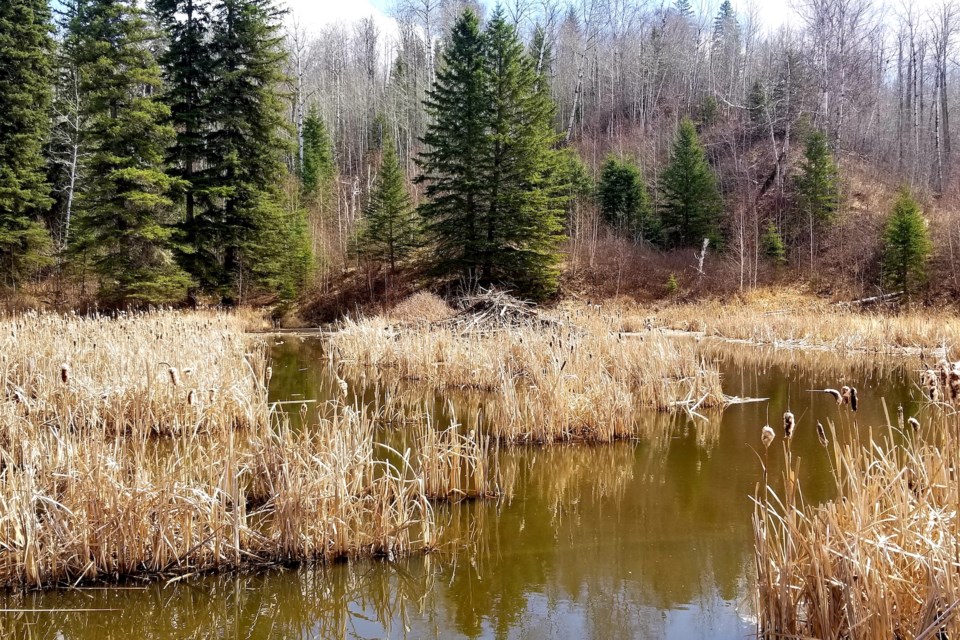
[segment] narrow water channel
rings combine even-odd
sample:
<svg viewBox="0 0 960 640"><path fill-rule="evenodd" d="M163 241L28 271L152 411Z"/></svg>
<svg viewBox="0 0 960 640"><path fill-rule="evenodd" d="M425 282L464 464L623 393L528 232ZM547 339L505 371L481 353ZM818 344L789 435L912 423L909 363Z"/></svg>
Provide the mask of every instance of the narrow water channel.
<svg viewBox="0 0 960 640"><path fill-rule="evenodd" d="M0 613L0 627L15 638L109 639L258 638L707 638L731 640L753 636L753 541L750 498L760 480L759 431L768 420L779 434L770 456L771 479L781 474L780 420L787 407L798 416L793 452L802 459L800 477L805 501L815 503L833 495L828 461L814 431L815 420L834 420L839 430L887 425L881 397L895 422L898 403L911 415L918 409L910 365L849 367L818 365L815 359L720 357L724 389L728 395L769 398L769 402L734 405L706 420L687 415L640 414L636 441L590 446L521 447L501 450L500 466L514 479L508 496L499 501L471 502L437 507L450 543L435 554L392 562L368 561L236 575L181 580L171 585L85 588L0 596L0 607L7 609L59 609L55 612ZM271 395L274 400L324 400L334 391L319 340L285 336L274 339ZM825 394L806 390L844 385L859 387L861 405L856 417Z"/></svg>

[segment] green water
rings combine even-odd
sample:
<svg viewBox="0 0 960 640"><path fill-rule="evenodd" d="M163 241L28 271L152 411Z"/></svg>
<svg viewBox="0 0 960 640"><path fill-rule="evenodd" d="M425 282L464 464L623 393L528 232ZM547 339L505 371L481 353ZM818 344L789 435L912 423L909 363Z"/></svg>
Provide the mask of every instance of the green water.
<svg viewBox="0 0 960 640"><path fill-rule="evenodd" d="M813 364L773 365L724 359L721 363L726 394L770 398L769 402L731 406L708 423L685 415L639 415L638 441L606 445L515 448L501 451L501 467L516 477L510 496L502 500L439 506L438 519L446 525L448 539L460 540L435 554L393 562L375 561L183 580L174 584L48 591L18 596L0 596L0 606L10 609L56 609L60 612L0 613L0 628L14 638L112 639L237 638L695 638L738 639L753 636L751 496L759 479L759 430L768 417L779 433L780 417L788 405L799 418L793 453L801 458L801 484L808 503L832 496L828 462L812 428L815 420L835 419L840 429L854 428L853 417L824 394L809 394L807 389L851 383L860 389L859 425L886 425L880 398L886 398L892 416L901 401L909 416L917 408L908 366L854 369L843 376ZM274 340L271 397L276 400L325 399L334 391L319 340L285 336ZM779 455L770 455L771 478L780 477ZM111 609L68 612L64 609Z"/></svg>

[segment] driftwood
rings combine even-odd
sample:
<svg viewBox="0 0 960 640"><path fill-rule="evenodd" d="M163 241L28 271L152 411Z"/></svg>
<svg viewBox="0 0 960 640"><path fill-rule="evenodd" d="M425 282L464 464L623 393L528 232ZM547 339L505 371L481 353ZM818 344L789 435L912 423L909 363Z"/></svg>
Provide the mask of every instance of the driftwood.
<svg viewBox="0 0 960 640"><path fill-rule="evenodd" d="M533 303L515 298L506 292L493 289L481 290L476 293L463 296L456 303L458 311L452 318L436 322L434 326L445 326L454 328L464 332L492 330L525 326L545 327L562 325L559 321L541 316Z"/></svg>

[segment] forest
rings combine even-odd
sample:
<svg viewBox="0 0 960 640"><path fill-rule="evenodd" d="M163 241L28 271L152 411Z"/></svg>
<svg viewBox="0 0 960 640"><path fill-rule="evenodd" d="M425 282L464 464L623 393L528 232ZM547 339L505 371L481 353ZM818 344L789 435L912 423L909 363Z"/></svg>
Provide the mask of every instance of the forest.
<svg viewBox="0 0 960 640"><path fill-rule="evenodd" d="M714 6L634 0L510 0L493 7L466 0L396 0L389 29L372 18L311 28L273 0L73 0L51 6L44 0L13 0L0 9L0 259L4 297L12 306L113 307L209 303L300 304L313 319L335 318L344 307L394 300L417 289L449 290L496 285L532 300L577 297L693 298L769 285L805 287L818 294L846 297L894 296L931 302L950 300L960 287L960 233L950 114L958 98L953 58L958 9L953 2L894 10L872 0L804 0L790 24L771 30L755 11L739 15L728 0Z"/></svg>

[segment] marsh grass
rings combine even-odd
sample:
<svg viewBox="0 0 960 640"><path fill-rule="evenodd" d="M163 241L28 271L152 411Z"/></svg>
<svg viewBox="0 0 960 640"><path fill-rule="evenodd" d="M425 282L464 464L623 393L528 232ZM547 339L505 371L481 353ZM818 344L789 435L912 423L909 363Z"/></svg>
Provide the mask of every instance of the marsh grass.
<svg viewBox="0 0 960 640"><path fill-rule="evenodd" d="M492 395L482 419L482 428L502 442L610 441L634 436L636 411L642 407L666 411L724 406L725 401L717 369L703 360L693 343L680 343L661 336L627 337L611 332L603 320L585 313L559 318L546 325L527 323L487 330L460 331L454 326L436 325L414 331L395 327L382 318L348 322L329 337L328 356L338 366L352 371L352 376L383 380L386 386L400 379L440 391L475 390Z"/></svg>
<svg viewBox="0 0 960 640"><path fill-rule="evenodd" d="M387 409L376 406L348 406L337 400L316 410L304 405L297 428L269 408L266 389L269 368L264 345L243 335L241 320L216 314L155 313L114 318L29 314L1 319L0 398L0 586L20 588L138 576L177 576L246 566L378 555L392 557L433 548L438 534L421 469L438 464L427 453L418 464L410 451L394 452L376 438ZM454 493L441 478L430 487L437 497ZM466 455L486 455L486 449L473 448Z"/></svg>
<svg viewBox="0 0 960 640"><path fill-rule="evenodd" d="M960 417L932 405L925 408L924 426L904 433L893 424L864 433L848 427L839 434L832 422L826 435L831 443L823 447L835 478L837 498L819 506L805 505L796 477L799 460L793 459L786 445L783 483L759 489L753 518L758 578L759 630L764 638L953 638L960 630L957 608L960 597L960 581L957 574L960 557L960 524L958 520L960 480L956 471L960 466Z"/></svg>

